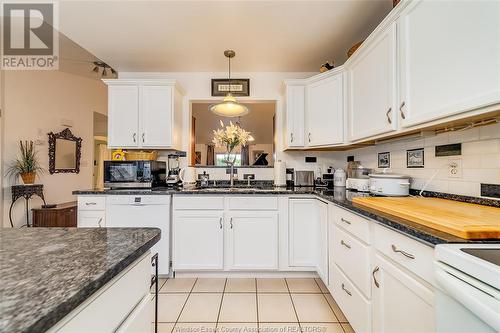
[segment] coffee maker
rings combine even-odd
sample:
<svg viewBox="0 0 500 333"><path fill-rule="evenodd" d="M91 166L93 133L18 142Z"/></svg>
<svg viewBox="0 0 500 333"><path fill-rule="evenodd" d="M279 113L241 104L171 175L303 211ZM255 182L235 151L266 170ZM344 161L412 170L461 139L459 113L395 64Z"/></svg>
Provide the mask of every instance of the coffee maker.
<svg viewBox="0 0 500 333"><path fill-rule="evenodd" d="M180 164L179 160L180 156L177 154L169 154L168 157L168 175L166 180L167 186L173 187L181 184L180 175L179 177L180 171Z"/></svg>

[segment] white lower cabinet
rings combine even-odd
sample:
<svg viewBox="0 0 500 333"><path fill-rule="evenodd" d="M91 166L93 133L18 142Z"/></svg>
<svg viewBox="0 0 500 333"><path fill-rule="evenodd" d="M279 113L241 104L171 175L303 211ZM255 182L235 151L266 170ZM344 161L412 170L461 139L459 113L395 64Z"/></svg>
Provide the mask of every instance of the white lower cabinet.
<svg viewBox="0 0 500 333"><path fill-rule="evenodd" d="M379 254L374 255L373 268L373 331L387 333L414 332L422 333L431 332L435 332L435 323L434 292L429 288L410 275L405 269L398 267Z"/></svg>
<svg viewBox="0 0 500 333"><path fill-rule="evenodd" d="M78 217L77 226L83 228L91 228L104 227L106 226L105 219L105 211L78 211L77 216L78 214Z"/></svg>
<svg viewBox="0 0 500 333"><path fill-rule="evenodd" d="M318 222L318 252L319 250L318 257L317 267L318 275L327 287L329 283L329 269L328 262L329 258L328 247L328 204L321 201L317 200Z"/></svg>
<svg viewBox="0 0 500 333"><path fill-rule="evenodd" d="M318 225L316 222L317 208L317 200L314 198L290 198L289 203L289 265L293 267L308 267L317 268L317 255L318 251L317 247Z"/></svg>
<svg viewBox="0 0 500 333"><path fill-rule="evenodd" d="M224 217L223 211L181 211L179 210L174 212L173 219L173 270L220 270L224 268Z"/></svg>
<svg viewBox="0 0 500 333"><path fill-rule="evenodd" d="M228 263L227 268L237 270L241 269L245 270L259 270L278 269L278 252L279 248L278 235L278 212L274 211L242 211L234 212L230 211L227 216L228 226L229 230L228 235Z"/></svg>

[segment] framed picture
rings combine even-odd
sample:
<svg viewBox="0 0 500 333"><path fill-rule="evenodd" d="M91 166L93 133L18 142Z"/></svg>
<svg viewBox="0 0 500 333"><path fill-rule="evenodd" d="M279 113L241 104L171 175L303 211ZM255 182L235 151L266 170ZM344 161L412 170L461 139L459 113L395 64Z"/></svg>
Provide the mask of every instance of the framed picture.
<svg viewBox="0 0 500 333"><path fill-rule="evenodd" d="M202 156L200 151L195 151L195 163L196 165L200 165L201 163L201 158Z"/></svg>
<svg viewBox="0 0 500 333"><path fill-rule="evenodd" d="M250 96L250 83L249 79L231 79L231 87L229 87L229 79L211 79L211 95L215 97L226 96L230 90L233 96Z"/></svg>
<svg viewBox="0 0 500 333"><path fill-rule="evenodd" d="M378 153L378 168L389 168L390 166L390 152L381 152L383 153Z"/></svg>
<svg viewBox="0 0 500 333"><path fill-rule="evenodd" d="M419 149L415 149L407 150L407 168L423 168L424 166L424 148L417 148Z"/></svg>

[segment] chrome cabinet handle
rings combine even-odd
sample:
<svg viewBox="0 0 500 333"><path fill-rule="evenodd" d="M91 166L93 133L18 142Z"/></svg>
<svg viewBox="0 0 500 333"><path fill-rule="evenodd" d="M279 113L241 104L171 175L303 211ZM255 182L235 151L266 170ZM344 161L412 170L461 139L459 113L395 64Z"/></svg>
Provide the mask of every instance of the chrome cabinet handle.
<svg viewBox="0 0 500 333"><path fill-rule="evenodd" d="M230 221L230 228L233 229L233 219L231 216Z"/></svg>
<svg viewBox="0 0 500 333"><path fill-rule="evenodd" d="M349 249L351 249L351 245L348 244L342 240L341 239L341 243L340 241L341 245L342 245Z"/></svg>
<svg viewBox="0 0 500 333"><path fill-rule="evenodd" d="M308 136L308 141L311 142L311 134L309 131Z"/></svg>
<svg viewBox="0 0 500 333"><path fill-rule="evenodd" d="M353 224L349 221L343 218L341 218L341 221L349 225Z"/></svg>
<svg viewBox="0 0 500 333"><path fill-rule="evenodd" d="M378 288L380 288L380 286L377 280L375 275L379 270L380 269L379 266L376 266L374 270L372 271L372 275L374 282L375 286Z"/></svg>
<svg viewBox="0 0 500 333"><path fill-rule="evenodd" d="M145 133L142 133L142 141L144 144L145 140Z"/></svg>
<svg viewBox="0 0 500 333"><path fill-rule="evenodd" d="M223 227L223 222L222 224L223 217L220 217L219 222L220 229L224 228Z"/></svg>
<svg viewBox="0 0 500 333"><path fill-rule="evenodd" d="M290 142L293 142L294 138L293 137L293 133L290 133Z"/></svg>
<svg viewBox="0 0 500 333"><path fill-rule="evenodd" d="M86 206L95 205L98 203L94 202L86 202L85 204Z"/></svg>
<svg viewBox="0 0 500 333"><path fill-rule="evenodd" d="M344 291L350 296L352 296L352 294L347 288L346 290L345 286L343 282L341 286Z"/></svg>
<svg viewBox="0 0 500 333"><path fill-rule="evenodd" d="M391 107L387 110L386 114L387 120L389 124L392 124L392 118L390 116L392 112L392 108Z"/></svg>
<svg viewBox="0 0 500 333"><path fill-rule="evenodd" d="M133 142L136 143L136 139L137 133L133 133Z"/></svg>
<svg viewBox="0 0 500 333"><path fill-rule="evenodd" d="M103 227L102 226L101 223L103 219L104 218L99 218L98 223L99 228Z"/></svg>
<svg viewBox="0 0 500 333"><path fill-rule="evenodd" d="M392 243L391 247L394 253L400 253L406 257L410 259L415 259L415 257L414 255L407 252L399 249L393 244Z"/></svg>
<svg viewBox="0 0 500 333"><path fill-rule="evenodd" d="M406 116L403 110L404 105L405 107L405 102L403 101L400 106L399 109L402 119L406 119Z"/></svg>

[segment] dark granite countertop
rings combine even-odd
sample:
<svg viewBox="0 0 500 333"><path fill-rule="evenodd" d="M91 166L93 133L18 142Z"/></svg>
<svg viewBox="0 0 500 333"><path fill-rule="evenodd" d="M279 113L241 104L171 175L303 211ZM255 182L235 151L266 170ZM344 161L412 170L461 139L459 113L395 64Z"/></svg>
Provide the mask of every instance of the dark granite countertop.
<svg viewBox="0 0 500 333"><path fill-rule="evenodd" d="M34 228L10 229L0 229L0 332L43 332L51 327L68 314L152 247L160 238L160 229L150 228Z"/></svg>
<svg viewBox="0 0 500 333"><path fill-rule="evenodd" d="M118 194L143 195L147 194L180 195L198 195L202 194L217 195L225 195L229 194L240 195L313 195L319 198L345 208L358 214L371 219L378 223L411 237L427 245L433 246L437 244L448 243L500 243L500 239L484 240L469 240L457 237L416 223L412 223L373 211L358 206L352 202L352 198L358 196L370 196L370 194L347 190L344 188L337 188L333 190L324 188L302 187L289 188L265 185L256 187L239 186L231 188L225 187L190 188L172 189L160 188L153 190L104 190L76 191L72 193L81 195L88 194ZM424 192L424 196L439 197L446 199L482 204L498 207L499 201L487 199L466 197L440 193L430 192ZM419 192L411 192L415 195Z"/></svg>

